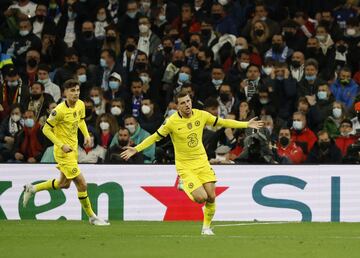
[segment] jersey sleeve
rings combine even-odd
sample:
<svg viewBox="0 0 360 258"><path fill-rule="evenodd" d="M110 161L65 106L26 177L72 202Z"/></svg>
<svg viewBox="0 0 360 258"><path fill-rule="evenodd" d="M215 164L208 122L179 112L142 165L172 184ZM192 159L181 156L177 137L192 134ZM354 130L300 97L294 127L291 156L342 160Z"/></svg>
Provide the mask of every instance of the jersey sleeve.
<svg viewBox="0 0 360 258"><path fill-rule="evenodd" d="M58 107L56 107L51 113L49 117L46 121L46 123L43 128L42 130L45 136L53 142L57 147L61 148L63 144L61 140L55 136L55 135L53 131L54 126L55 126L61 122L62 118L61 109L60 111Z"/></svg>
<svg viewBox="0 0 360 258"><path fill-rule="evenodd" d="M47 124L52 128L62 121L63 117L63 115L59 106L58 105L55 109L54 108L50 114L50 115L46 121L46 125Z"/></svg>
<svg viewBox="0 0 360 258"><path fill-rule="evenodd" d="M161 126L156 132L160 137L165 138L171 131L171 125L169 121L167 120L165 120L163 124Z"/></svg>
<svg viewBox="0 0 360 258"><path fill-rule="evenodd" d="M82 101L81 106L79 111L80 117L79 128L85 138L89 138L90 136L88 131L87 126L85 122L85 105Z"/></svg>
<svg viewBox="0 0 360 258"><path fill-rule="evenodd" d="M223 127L230 128L247 128L248 126L248 122L238 121L231 119L223 119L219 117L216 117L209 113L205 111L202 111L205 117L206 123L207 125Z"/></svg>

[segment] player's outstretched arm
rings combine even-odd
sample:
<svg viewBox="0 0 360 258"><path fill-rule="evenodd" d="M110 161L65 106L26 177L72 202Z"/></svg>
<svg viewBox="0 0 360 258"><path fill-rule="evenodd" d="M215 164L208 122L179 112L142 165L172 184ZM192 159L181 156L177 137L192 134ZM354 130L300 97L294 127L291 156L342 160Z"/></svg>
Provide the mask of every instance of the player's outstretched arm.
<svg viewBox="0 0 360 258"><path fill-rule="evenodd" d="M251 128L258 129L264 126L264 122L260 120L257 120L257 117L256 117L252 119L247 122L242 121L238 121L231 119L224 119L217 117L214 122L213 125L214 126L219 126L227 128Z"/></svg>
<svg viewBox="0 0 360 258"><path fill-rule="evenodd" d="M134 155L137 153L137 149L136 151L135 147L127 146L123 148L126 149L126 150L122 152L120 156L121 156L121 158L127 161L128 160Z"/></svg>

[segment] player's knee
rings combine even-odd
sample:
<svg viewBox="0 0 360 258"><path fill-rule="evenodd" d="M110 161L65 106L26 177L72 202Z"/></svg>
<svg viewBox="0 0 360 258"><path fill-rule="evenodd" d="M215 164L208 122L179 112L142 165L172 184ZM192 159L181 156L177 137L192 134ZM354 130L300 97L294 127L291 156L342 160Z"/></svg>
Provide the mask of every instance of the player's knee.
<svg viewBox="0 0 360 258"><path fill-rule="evenodd" d="M210 194L209 196L208 194L207 202L212 203L216 202L215 201L216 195L214 194Z"/></svg>
<svg viewBox="0 0 360 258"><path fill-rule="evenodd" d="M79 185L79 189L78 190L82 192L88 191L87 190L87 184L85 183L80 183Z"/></svg>
<svg viewBox="0 0 360 258"><path fill-rule="evenodd" d="M195 196L194 198L197 203L201 204L205 202L206 202L207 198L208 198L207 195L197 195L199 196Z"/></svg>

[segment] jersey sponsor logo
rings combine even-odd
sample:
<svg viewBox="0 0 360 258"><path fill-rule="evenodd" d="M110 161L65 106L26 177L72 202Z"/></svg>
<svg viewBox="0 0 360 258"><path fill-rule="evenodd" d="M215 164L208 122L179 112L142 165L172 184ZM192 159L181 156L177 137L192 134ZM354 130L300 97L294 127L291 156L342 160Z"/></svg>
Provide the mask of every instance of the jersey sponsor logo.
<svg viewBox="0 0 360 258"><path fill-rule="evenodd" d="M188 129L192 129L192 123L191 122L187 124Z"/></svg>
<svg viewBox="0 0 360 258"><path fill-rule="evenodd" d="M195 121L195 126L200 126L200 121L198 120Z"/></svg>
<svg viewBox="0 0 360 258"><path fill-rule="evenodd" d="M188 135L187 140L188 138L188 143L187 143L190 148L193 148L197 146L199 141L198 142L197 135L196 133L190 133L192 134Z"/></svg>

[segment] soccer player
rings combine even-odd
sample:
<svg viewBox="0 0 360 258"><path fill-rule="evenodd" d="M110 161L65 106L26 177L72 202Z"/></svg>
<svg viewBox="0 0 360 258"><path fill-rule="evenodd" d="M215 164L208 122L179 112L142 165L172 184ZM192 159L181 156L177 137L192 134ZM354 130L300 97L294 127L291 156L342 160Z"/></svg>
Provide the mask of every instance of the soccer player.
<svg viewBox="0 0 360 258"><path fill-rule="evenodd" d="M57 168L61 171L59 180L54 179L34 185L29 184L24 186L23 206L25 207L33 194L40 191L52 189L69 188L71 182L74 182L78 191L78 198L85 212L89 218L90 224L101 226L106 226L110 224L106 221L97 217L93 211L91 205L87 192L87 185L85 179L78 166L78 127L84 136L84 145L87 146L90 144L90 136L84 120L85 116L85 104L79 99L80 89L79 82L75 80L71 79L65 82L63 86L66 99L52 111L43 128L43 132L54 144L54 156L57 163Z"/></svg>
<svg viewBox="0 0 360 258"><path fill-rule="evenodd" d="M249 127L257 129L261 128L265 124L261 121L258 121L254 118L247 122L241 122L233 120L216 117L205 111L192 109L192 104L190 96L186 92L181 92L174 98L177 105L178 112L171 115L155 133L145 139L138 145L134 147L124 147L127 149L120 155L126 160L138 152L142 151L153 144L156 140L157 142L169 134L174 145L175 153L175 164L177 172L183 182L183 186L184 190L190 199L198 203L205 203L203 227L201 234L206 235L214 235L210 225L215 212L215 183L217 180L214 172L209 163L205 149L202 143L202 138L203 130L206 125L219 126L234 128L245 128Z"/></svg>

